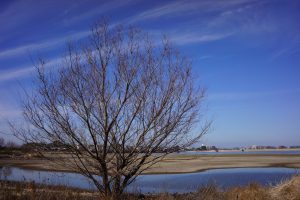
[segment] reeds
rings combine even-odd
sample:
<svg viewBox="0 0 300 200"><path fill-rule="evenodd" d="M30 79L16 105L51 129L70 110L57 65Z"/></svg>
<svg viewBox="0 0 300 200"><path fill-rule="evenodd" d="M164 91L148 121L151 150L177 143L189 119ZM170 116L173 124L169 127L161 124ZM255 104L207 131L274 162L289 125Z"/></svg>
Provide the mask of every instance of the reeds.
<svg viewBox="0 0 300 200"><path fill-rule="evenodd" d="M54 186L40 185L33 182L27 183L23 182L0 181L0 200L71 200L75 199L80 200L90 200L99 199L99 195L95 192L88 191L60 186Z"/></svg>
<svg viewBox="0 0 300 200"><path fill-rule="evenodd" d="M166 193L156 194L149 194L145 195L141 194L125 194L123 197L124 200L194 200L300 200L300 176L293 176L290 180L286 180L275 186L270 186L266 187L254 183L247 186L230 188L226 190L222 190L216 185L209 185L200 188L195 192L183 194L170 194ZM0 200L53 200L88 200L101 199L97 192L86 190L64 187L66 186L54 186L42 185L32 182L28 183L22 182L0 181Z"/></svg>

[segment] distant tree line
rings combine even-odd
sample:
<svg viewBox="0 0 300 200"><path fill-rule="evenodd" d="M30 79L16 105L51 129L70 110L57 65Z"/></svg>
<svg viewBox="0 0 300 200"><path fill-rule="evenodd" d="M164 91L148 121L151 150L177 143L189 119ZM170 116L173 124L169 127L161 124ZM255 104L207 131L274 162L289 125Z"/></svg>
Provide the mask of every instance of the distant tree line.
<svg viewBox="0 0 300 200"><path fill-rule="evenodd" d="M27 152L30 151L38 151L42 150L47 151L67 151L72 149L72 145L65 144L59 141L55 141L48 143L29 142L21 145L17 145L17 144L11 141L5 142L4 138L0 138L0 148L3 149L7 149L11 148L16 149L21 149ZM185 149L183 149L178 146L173 146L175 147L165 148L159 148L154 152L156 153L177 152L183 151ZM130 152L134 150L134 146L127 146L125 152ZM138 152L144 152L147 150L145 149L141 148L136 150ZM90 148L92 152L93 150L93 146L91 143ZM102 148L102 145L98 145L98 148ZM81 150L81 147L79 145L78 150ZM112 149L107 152L112 152Z"/></svg>
<svg viewBox="0 0 300 200"><path fill-rule="evenodd" d="M48 151L67 151L71 149L71 145L64 144L59 141L55 141L45 144L47 143L39 143L31 142L20 145L12 141L5 141L4 138L0 137L0 149L21 149L27 151L37 151L43 149L41 150ZM215 146L208 146L202 145L198 147L184 148L179 147L181 146L176 146L169 148L159 148L154 152L157 153L175 152L190 151L208 151L210 150L217 151L220 149L225 149L223 148L219 148ZM276 146L272 146L268 145L270 146L256 146L255 149L296 149L300 148L300 145L285 146L283 145ZM129 146L126 146L126 152L130 152L135 148L132 146L127 145ZM146 150L142 148L141 148L136 150L136 151L140 152L144 152ZM236 148L226 148L228 149L239 150L242 148L238 147L234 147ZM91 149L92 152L93 150L93 145L90 145ZM97 147L102 148L101 144ZM252 147L247 147L252 149L254 148ZM80 147L77 148L80 150Z"/></svg>
<svg viewBox="0 0 300 200"><path fill-rule="evenodd" d="M15 149L15 148L19 148L19 147L16 143L12 141L7 141L7 142L3 139L5 138L0 137L0 149L10 148Z"/></svg>

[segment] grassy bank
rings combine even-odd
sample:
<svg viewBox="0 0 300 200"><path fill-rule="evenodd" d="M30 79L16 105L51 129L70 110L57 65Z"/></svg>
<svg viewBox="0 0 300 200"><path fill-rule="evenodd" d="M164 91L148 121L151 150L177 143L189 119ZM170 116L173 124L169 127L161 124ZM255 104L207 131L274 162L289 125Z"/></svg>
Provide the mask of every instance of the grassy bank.
<svg viewBox="0 0 300 200"><path fill-rule="evenodd" d="M238 187L230 188L227 190L222 190L213 185L201 188L196 192L184 194L169 194L165 193L156 195L144 195L140 194L136 195L128 194L123 197L124 200L137 200L141 199L148 200L234 200L232 199L241 200L300 200L300 176L294 176L291 180L287 180L275 186L264 187L254 183L244 187ZM75 189L59 186L52 186L38 185L34 183L25 183L1 181L0 184L0 199L11 200L16 199L25 200L72 200L70 199L88 200L101 199L97 193L86 190Z"/></svg>

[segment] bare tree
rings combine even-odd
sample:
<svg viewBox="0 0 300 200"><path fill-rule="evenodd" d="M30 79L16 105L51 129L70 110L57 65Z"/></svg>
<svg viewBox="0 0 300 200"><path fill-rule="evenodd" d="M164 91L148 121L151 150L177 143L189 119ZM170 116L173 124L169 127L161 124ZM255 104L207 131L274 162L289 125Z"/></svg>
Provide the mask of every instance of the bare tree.
<svg viewBox="0 0 300 200"><path fill-rule="evenodd" d="M92 29L89 42L82 46L69 45L65 60L57 72L47 73L46 64L42 60L38 69L38 87L35 94L28 96L24 103L24 117L31 127L24 135L24 129L12 129L16 135L21 135L29 142L43 144L58 142L68 149L68 161L64 160L64 164L89 178L95 185L102 196L106 198L119 199L127 186L131 183L143 172L151 167L162 159L168 154L191 145L198 141L201 136L206 133L210 123L204 124L199 133L190 134L192 126L199 118L199 110L204 94L202 89L195 87L191 72L191 63L174 48L170 44L167 39L163 39L159 42L155 42L145 33L134 28L110 27L105 21L95 25Z"/></svg>
<svg viewBox="0 0 300 200"><path fill-rule="evenodd" d="M3 147L4 147L5 143L5 142L4 138L0 137L0 148Z"/></svg>

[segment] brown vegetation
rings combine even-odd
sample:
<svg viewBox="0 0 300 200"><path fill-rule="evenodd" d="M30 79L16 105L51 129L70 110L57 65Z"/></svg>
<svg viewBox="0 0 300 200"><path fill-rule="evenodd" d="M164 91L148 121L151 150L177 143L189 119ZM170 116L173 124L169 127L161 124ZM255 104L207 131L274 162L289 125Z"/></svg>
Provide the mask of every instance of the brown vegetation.
<svg viewBox="0 0 300 200"><path fill-rule="evenodd" d="M141 194L124 194L122 199L127 200L138 200L142 199L147 200L233 200L231 199L241 200L300 200L300 176L294 176L291 180L287 180L275 186L264 187L258 184L252 183L247 186L230 188L227 190L222 190L214 185L209 185L200 189L196 192L184 194L170 194L164 193L156 195L149 194L145 195ZM0 199L10 200L14 199L43 200L52 200L60 199L64 200L73 199L81 199L88 200L101 199L98 193L86 190L74 189L61 186L53 186L37 185L33 182L29 183L9 182L3 180L0 184Z"/></svg>
<svg viewBox="0 0 300 200"><path fill-rule="evenodd" d="M98 194L93 192L83 190L75 189L71 189L66 187L60 186L54 186L38 185L33 182L27 183L0 181L0 200L13 200L17 199L24 200L69 200L74 199L81 200L88 200L99 199Z"/></svg>

